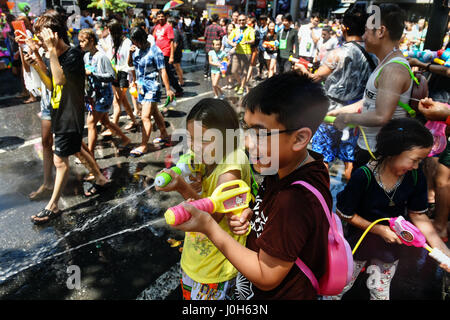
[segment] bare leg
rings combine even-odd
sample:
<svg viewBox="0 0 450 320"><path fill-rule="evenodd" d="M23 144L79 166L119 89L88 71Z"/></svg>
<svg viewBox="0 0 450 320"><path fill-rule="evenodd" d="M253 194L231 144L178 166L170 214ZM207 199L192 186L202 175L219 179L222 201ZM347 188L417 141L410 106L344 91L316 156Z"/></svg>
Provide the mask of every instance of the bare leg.
<svg viewBox="0 0 450 320"><path fill-rule="evenodd" d="M153 102L151 103L150 114L153 116L156 123L160 131L162 139L163 138L164 139L169 137L169 135L166 128L163 115L162 115L157 106L157 103Z"/></svg>
<svg viewBox="0 0 450 320"><path fill-rule="evenodd" d="M180 63L176 63L172 64L174 65L179 81L180 85L182 86L184 85L183 72L182 68L181 67Z"/></svg>
<svg viewBox="0 0 450 320"><path fill-rule="evenodd" d="M41 120L41 138L43 150L43 164L44 178L43 185L41 185L37 191L30 193L29 198L32 200L37 199L41 195L52 190L53 188L53 176L52 172L53 168L53 153L52 149L53 143L53 136L51 132L51 120Z"/></svg>
<svg viewBox="0 0 450 320"><path fill-rule="evenodd" d="M97 163L90 153L86 148L82 147L80 151L81 152L79 152L75 154L87 169L94 175L95 179L95 183L98 185L103 185L107 183L108 181L105 176L101 173L100 169Z"/></svg>
<svg viewBox="0 0 450 320"><path fill-rule="evenodd" d="M100 122L107 128L112 132L120 137L122 141L124 146L128 145L131 141L131 139L126 136L122 131L118 125L110 121L110 120L107 113L103 113L100 118Z"/></svg>
<svg viewBox="0 0 450 320"><path fill-rule="evenodd" d="M113 108L114 112L113 113L113 122L116 124L118 124L121 111L120 102L120 91L121 89L114 86L113 87L114 98L113 103Z"/></svg>
<svg viewBox="0 0 450 320"><path fill-rule="evenodd" d="M60 157L55 154L54 157L54 164L56 168L56 173L54 187L53 191L52 196L45 209L50 210L54 212L58 212L58 202L61 196L63 188L66 182L69 168L68 157ZM36 218L34 219L38 221L43 220L48 220L44 218L40 219Z"/></svg>
<svg viewBox="0 0 450 320"><path fill-rule="evenodd" d="M435 209L435 218L433 224L437 232L440 237L445 238L448 236L447 230L448 222L448 217L450 209L450 199L448 198L450 194L450 169L444 165L438 162L438 167L436 173L435 201L436 206Z"/></svg>
<svg viewBox="0 0 450 320"><path fill-rule="evenodd" d="M346 180L349 181L350 179L353 168L353 163L351 162L344 162L345 168L345 170L344 175Z"/></svg>
<svg viewBox="0 0 450 320"><path fill-rule="evenodd" d="M131 105L129 104L126 93L127 92L127 88L121 88L119 93L120 97L120 101L124 108L127 114L130 118L132 123L126 127L124 128L130 127L130 128L136 125L137 124L136 119L132 111Z"/></svg>
<svg viewBox="0 0 450 320"><path fill-rule="evenodd" d="M95 157L94 152L97 140L97 131L96 126L100 118L100 113L96 112L97 111L93 111L88 114L87 118L88 136L88 149L92 156L93 157Z"/></svg>
<svg viewBox="0 0 450 320"><path fill-rule="evenodd" d="M150 137L152 128L151 119L150 120L151 112L151 103L149 102L143 102L142 107L142 113L141 117L142 123L142 137L140 146L134 149L144 153L147 152L148 148L148 141Z"/></svg>

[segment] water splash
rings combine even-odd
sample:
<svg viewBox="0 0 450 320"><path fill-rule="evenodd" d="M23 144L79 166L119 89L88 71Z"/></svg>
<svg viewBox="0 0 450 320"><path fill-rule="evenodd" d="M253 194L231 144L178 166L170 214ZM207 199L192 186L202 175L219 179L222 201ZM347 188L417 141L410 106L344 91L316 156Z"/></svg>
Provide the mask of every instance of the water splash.
<svg viewBox="0 0 450 320"><path fill-rule="evenodd" d="M41 263L55 258L74 251L89 245L114 237L127 233L131 233L136 232L145 228L153 228L152 225L157 224L164 220L163 218L152 220L137 227L125 229L103 237L96 239L66 250L64 251L52 254L61 242L65 241L66 239L74 234L83 232L95 223L110 215L110 213L124 204L129 204L132 200L137 198L141 195L150 190L155 186L154 183L137 193L128 196L118 203L103 213L85 221L82 226L72 229L56 241L49 246L45 246L36 251L31 257L20 263L13 264L4 270L0 270L0 284L15 275ZM153 233L155 232L150 229Z"/></svg>

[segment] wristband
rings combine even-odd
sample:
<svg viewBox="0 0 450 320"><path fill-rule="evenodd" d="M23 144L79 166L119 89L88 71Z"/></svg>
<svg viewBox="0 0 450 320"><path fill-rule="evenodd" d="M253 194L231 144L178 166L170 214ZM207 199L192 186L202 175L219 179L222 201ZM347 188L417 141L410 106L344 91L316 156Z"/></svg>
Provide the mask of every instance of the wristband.
<svg viewBox="0 0 450 320"><path fill-rule="evenodd" d="M426 71L430 72L430 67L432 63L428 63L426 67Z"/></svg>

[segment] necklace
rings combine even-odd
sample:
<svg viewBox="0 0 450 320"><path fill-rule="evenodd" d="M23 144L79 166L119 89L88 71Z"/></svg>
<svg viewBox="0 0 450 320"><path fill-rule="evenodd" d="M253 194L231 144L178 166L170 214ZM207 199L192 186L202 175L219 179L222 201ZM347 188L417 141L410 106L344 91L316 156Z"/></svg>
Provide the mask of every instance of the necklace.
<svg viewBox="0 0 450 320"><path fill-rule="evenodd" d="M393 50L392 50L389 52L378 66L384 65L383 64L386 60L391 54L396 52L397 51L399 50L395 47L394 46Z"/></svg>
<svg viewBox="0 0 450 320"><path fill-rule="evenodd" d="M382 189L386 196L388 197L389 201L389 207L394 207L395 205L395 201L394 203L393 199L398 188L401 184L403 180L404 176L403 174L399 179L398 179L396 183L391 189L387 190L386 189L383 183L382 184L381 176L377 169L375 167L374 171L374 175L376 179L377 182ZM388 192L389 193L390 193L393 192L392 196L389 196Z"/></svg>

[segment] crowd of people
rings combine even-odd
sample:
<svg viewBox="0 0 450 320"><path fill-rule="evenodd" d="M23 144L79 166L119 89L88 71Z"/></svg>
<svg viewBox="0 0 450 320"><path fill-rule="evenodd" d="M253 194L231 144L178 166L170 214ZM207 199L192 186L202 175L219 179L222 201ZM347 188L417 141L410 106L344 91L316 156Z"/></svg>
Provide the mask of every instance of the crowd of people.
<svg viewBox="0 0 450 320"><path fill-rule="evenodd" d="M214 98L203 98L191 108L186 119L186 127L191 137L191 151L199 158L204 169L188 182L171 170L162 170L173 179L167 186L155 188L160 192L178 192L187 201L183 206L192 216L189 221L176 227L186 232L181 260L183 298L188 299L317 299L317 293L309 278L294 264L299 256L319 280L324 275L327 263L328 221L317 198L303 187L292 185L300 181L308 183L324 198L325 205L332 209L329 168L336 158L345 163L345 188L337 196L337 213L346 225L346 237L352 248L365 229L376 219L405 216L423 233L429 245L450 256L447 235L450 180L449 145L436 157L428 157L434 145L433 134L423 125L427 121L450 121L448 86L450 75L448 67L405 59L399 47L405 36L405 14L396 4L380 5L381 28L366 28L367 14L356 10L347 12L341 21L321 21L316 13L304 25L296 25L290 14L281 15L274 21L263 15L257 19L235 11L229 22L213 14L210 23L194 23L197 35L205 37L205 78L211 77ZM30 198L35 200L50 195L49 203L31 219L37 224L45 223L62 214L57 204L69 170L69 156L75 155L92 175L92 186L84 195L93 196L109 185L95 160L96 128L99 121L107 129L102 133L120 136L124 148L132 142L124 132L137 126L137 116L142 120L142 140L128 155L138 157L148 152L153 117L161 135L152 142L154 146L169 147L173 145L164 122L164 111L158 108L162 95L162 85L169 100L183 95L183 75L180 65L184 35L178 21L161 11L157 13L154 26L145 16L135 18L129 14L123 19L96 22L83 13L82 29L68 37L67 23L56 10L48 10L36 19L29 34L15 31L16 40L21 46L21 56L25 71L40 82L44 183ZM372 299L389 299L389 287L398 265L400 253L408 249L388 225L382 223L373 228L354 256L355 266L352 279L340 295L323 298L339 299L353 284L363 267L379 269L380 281L368 287ZM251 206L239 216L206 213L189 204L191 200L209 197L220 184L239 179L253 186L256 172L264 176ZM201 137L209 129L216 129L226 136L228 130L242 129L246 134L245 149L232 139L215 149L232 150L217 163L207 163L202 153L221 142ZM419 97L415 112L419 120L411 118L411 104L415 77L411 70L413 66L424 69L431 74L429 96ZM241 123L235 110L225 98L232 89L243 98L241 104L245 111ZM122 129L118 122L122 105L131 121ZM87 144L82 140L86 111L88 131ZM132 96L134 111L128 101L127 92L134 88L137 94ZM266 172L276 160L278 166L275 174ZM324 123L325 116L334 117L332 123ZM420 47L420 39L407 44ZM276 140L277 151L267 140ZM113 117L109 118L110 106L114 106ZM449 273L450 265L440 264ZM57 175L52 177L53 164Z"/></svg>

